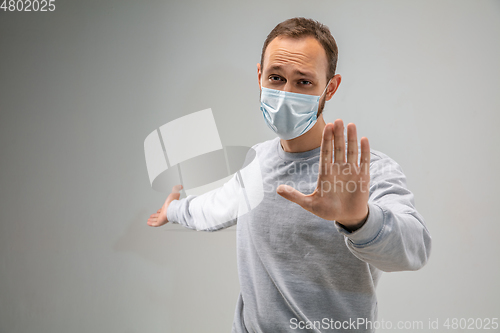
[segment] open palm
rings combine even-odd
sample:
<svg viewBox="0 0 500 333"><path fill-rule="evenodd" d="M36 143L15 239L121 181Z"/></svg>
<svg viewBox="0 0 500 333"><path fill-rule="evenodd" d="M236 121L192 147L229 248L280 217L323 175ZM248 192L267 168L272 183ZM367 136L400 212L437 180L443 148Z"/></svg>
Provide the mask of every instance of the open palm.
<svg viewBox="0 0 500 333"><path fill-rule="evenodd" d="M182 189L182 185L176 185L172 188L172 192L168 196L166 200L160 209L158 209L156 213L151 214L147 221L147 225L154 227L158 227L163 225L169 222L167 218L167 210L170 203L174 200L179 200L180 196L180 190Z"/></svg>
<svg viewBox="0 0 500 333"><path fill-rule="evenodd" d="M364 137L360 139L361 153L360 162L358 166L358 148L356 126L352 123L347 126L347 160L343 120L337 119L333 124L329 123L325 126L322 139L317 186L313 193L306 195L287 185L280 185L277 189L277 193L289 200L298 204L305 209L326 220L334 220L347 227L355 227L364 222L368 214L368 206L370 175L369 173L370 157L369 140Z"/></svg>

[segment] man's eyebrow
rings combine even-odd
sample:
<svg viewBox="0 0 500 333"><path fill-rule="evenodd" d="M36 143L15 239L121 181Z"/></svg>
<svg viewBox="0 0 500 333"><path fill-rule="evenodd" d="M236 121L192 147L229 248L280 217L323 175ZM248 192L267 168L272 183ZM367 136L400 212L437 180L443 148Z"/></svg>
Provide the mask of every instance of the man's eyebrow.
<svg viewBox="0 0 500 333"><path fill-rule="evenodd" d="M305 71L296 70L293 72L302 76L312 77L316 77L315 76L313 73ZM283 70L281 66L279 65L274 65L269 68L270 70L281 71Z"/></svg>

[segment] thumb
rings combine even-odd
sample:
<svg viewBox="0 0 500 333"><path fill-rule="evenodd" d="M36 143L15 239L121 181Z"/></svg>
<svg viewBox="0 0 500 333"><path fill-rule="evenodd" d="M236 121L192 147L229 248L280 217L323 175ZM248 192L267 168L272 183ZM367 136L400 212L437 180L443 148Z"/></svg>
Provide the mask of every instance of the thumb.
<svg viewBox="0 0 500 333"><path fill-rule="evenodd" d="M180 190L182 190L182 185L175 185L174 187L173 185L172 191L167 198L167 202L169 203L174 200L179 200L181 193L180 195Z"/></svg>
<svg viewBox="0 0 500 333"><path fill-rule="evenodd" d="M310 211L311 205L310 197L305 195L299 191L288 185L280 185L277 189L277 193L282 196L282 197L299 205L303 208L309 211Z"/></svg>
<svg viewBox="0 0 500 333"><path fill-rule="evenodd" d="M180 190L183 188L182 185L175 185L174 187L173 185L172 191L167 197L164 204L161 209L164 212L159 214L162 214L166 219L167 213L167 211L168 207L172 201L177 200L179 200L180 196ZM167 219L166 222L169 222Z"/></svg>

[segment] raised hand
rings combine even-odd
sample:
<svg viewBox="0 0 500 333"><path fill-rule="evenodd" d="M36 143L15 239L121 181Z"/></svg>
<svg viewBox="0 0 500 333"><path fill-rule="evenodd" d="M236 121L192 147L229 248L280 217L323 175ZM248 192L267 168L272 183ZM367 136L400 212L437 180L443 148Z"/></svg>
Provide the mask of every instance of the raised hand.
<svg viewBox="0 0 500 333"><path fill-rule="evenodd" d="M168 196L165 202L161 208L155 213L150 215L150 217L147 221L148 226L158 227L163 225L169 222L166 215L167 210L170 203L174 200L178 200L180 197L180 190L182 189L182 185L176 185L172 188L172 192Z"/></svg>
<svg viewBox="0 0 500 333"><path fill-rule="evenodd" d="M317 187L313 193L306 195L287 185L280 185L277 189L277 193L323 219L336 221L350 230L355 230L363 225L368 215L368 205L370 176L369 172L370 156L369 140L365 137L360 139L361 153L360 163L358 166L358 149L356 127L352 122L347 127L347 161L344 133L344 125L342 120L337 119L333 124L329 123L324 127L320 157ZM334 158L332 162L332 138L334 142Z"/></svg>

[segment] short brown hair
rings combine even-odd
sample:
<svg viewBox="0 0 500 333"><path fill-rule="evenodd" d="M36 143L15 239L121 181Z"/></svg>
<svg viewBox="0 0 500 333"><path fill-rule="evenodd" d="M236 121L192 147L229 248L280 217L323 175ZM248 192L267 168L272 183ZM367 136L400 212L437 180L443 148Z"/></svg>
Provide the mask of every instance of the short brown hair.
<svg viewBox="0 0 500 333"><path fill-rule="evenodd" d="M315 20L309 19L302 17L296 17L287 20L280 23L270 32L265 41L262 49L261 62L261 69L264 65L264 54L268 44L278 36L284 36L298 39L308 36L314 37L323 47L326 53L328 65L327 81L331 79L335 74L338 56L338 50L336 42L328 27Z"/></svg>

